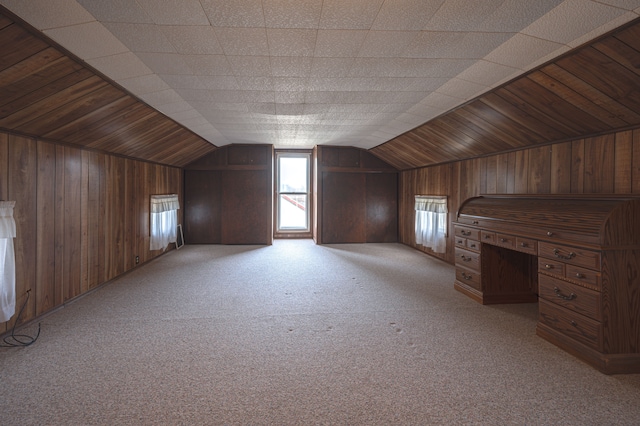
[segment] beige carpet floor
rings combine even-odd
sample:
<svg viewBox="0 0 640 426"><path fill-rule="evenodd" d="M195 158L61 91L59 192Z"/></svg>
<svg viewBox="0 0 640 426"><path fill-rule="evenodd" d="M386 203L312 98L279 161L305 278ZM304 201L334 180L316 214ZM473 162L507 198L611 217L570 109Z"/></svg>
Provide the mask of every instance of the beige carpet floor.
<svg viewBox="0 0 640 426"><path fill-rule="evenodd" d="M355 244L318 246L309 240L276 240L273 246L187 246L144 265L45 318L39 340L27 348L0 349L0 425L301 425L324 424L349 425L636 425L640 424L640 375L604 375L535 335L537 304L482 306L453 290L453 267L400 244ZM33 334L34 324L22 331Z"/></svg>

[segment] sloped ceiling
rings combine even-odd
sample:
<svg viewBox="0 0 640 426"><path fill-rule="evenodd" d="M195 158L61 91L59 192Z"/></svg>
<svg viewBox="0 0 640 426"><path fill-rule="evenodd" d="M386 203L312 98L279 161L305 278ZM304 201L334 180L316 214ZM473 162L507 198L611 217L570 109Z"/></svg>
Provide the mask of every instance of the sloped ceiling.
<svg viewBox="0 0 640 426"><path fill-rule="evenodd" d="M167 164L182 165L228 143L268 143L280 148L308 148L320 144L363 147L403 170L638 124L634 111L638 94L636 30L563 58L509 84L502 84L608 31L638 18L639 0L493 0L477 2L462 0L173 0L100 1L96 0L0 0L9 10L1 26L0 128L31 134ZM61 50L10 23L14 13L73 54L67 58Z"/></svg>

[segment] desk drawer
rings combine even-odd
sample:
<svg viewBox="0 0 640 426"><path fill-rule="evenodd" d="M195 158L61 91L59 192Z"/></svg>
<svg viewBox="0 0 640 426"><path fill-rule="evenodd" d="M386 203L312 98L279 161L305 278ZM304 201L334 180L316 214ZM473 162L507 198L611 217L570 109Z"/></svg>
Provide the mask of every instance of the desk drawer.
<svg viewBox="0 0 640 426"><path fill-rule="evenodd" d="M479 272L480 270L480 254L478 253L457 248L455 250L455 261L456 265L462 266L473 270Z"/></svg>
<svg viewBox="0 0 640 426"><path fill-rule="evenodd" d="M537 255L538 250L537 247L537 240L530 239L521 237L516 237L516 250L527 253L533 255Z"/></svg>
<svg viewBox="0 0 640 426"><path fill-rule="evenodd" d="M595 290L601 290L600 281L601 273L588 269L572 265L566 265L566 278L572 280L581 284L588 288Z"/></svg>
<svg viewBox="0 0 640 426"><path fill-rule="evenodd" d="M456 224L455 229L455 236L458 237L466 238L478 241L480 238L480 230L478 229L467 227L457 226Z"/></svg>
<svg viewBox="0 0 640 426"><path fill-rule="evenodd" d="M560 332L573 339L597 350L601 350L602 334L602 324L584 316L544 300L545 299L539 299L539 321L544 324Z"/></svg>
<svg viewBox="0 0 640 426"><path fill-rule="evenodd" d="M599 292L582 287L559 279L544 275L539 275L539 296L553 303L594 319L599 321L602 319L601 304L601 295Z"/></svg>
<svg viewBox="0 0 640 426"><path fill-rule="evenodd" d="M456 280L464 284L474 288L481 291L481 277L479 273L469 270L457 267L456 270Z"/></svg>
<svg viewBox="0 0 640 426"><path fill-rule="evenodd" d="M554 275L560 277L565 277L565 264L560 261L556 260L549 259L541 257L538 257L538 273L549 274Z"/></svg>
<svg viewBox="0 0 640 426"><path fill-rule="evenodd" d="M561 261L567 264L571 264L595 270L600 270L601 264L601 257L599 252L592 251L583 249L544 242L540 242L538 246L538 252L540 256Z"/></svg>
<svg viewBox="0 0 640 426"><path fill-rule="evenodd" d="M516 246L516 237L511 235L497 233L496 238L495 245L502 247L504 247L510 249L514 249Z"/></svg>

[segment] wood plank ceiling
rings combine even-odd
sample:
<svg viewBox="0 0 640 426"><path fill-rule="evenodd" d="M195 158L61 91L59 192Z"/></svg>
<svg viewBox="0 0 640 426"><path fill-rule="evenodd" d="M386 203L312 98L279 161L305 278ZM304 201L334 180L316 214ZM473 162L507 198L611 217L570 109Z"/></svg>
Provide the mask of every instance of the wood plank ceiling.
<svg viewBox="0 0 640 426"><path fill-rule="evenodd" d="M572 139L640 126L640 22L636 20L609 35L553 61L385 143L371 149L374 154L402 170L493 154L542 144Z"/></svg>
<svg viewBox="0 0 640 426"><path fill-rule="evenodd" d="M215 146L134 97L126 91L82 64L51 42L32 32L9 16L0 14L0 129L25 135L168 165L181 167L202 156L215 150Z"/></svg>
<svg viewBox="0 0 640 426"><path fill-rule="evenodd" d="M403 170L470 158L640 126L640 20L635 20L612 33L547 64L389 141L369 151L399 169ZM10 14L0 14L0 129L40 138L168 165L181 167L215 150L215 146L136 98Z"/></svg>

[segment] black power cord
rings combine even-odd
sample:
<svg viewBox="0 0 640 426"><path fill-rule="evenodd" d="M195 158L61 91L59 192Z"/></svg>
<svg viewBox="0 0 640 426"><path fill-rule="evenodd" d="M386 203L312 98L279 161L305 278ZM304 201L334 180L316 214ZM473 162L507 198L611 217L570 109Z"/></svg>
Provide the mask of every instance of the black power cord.
<svg viewBox="0 0 640 426"><path fill-rule="evenodd" d="M38 323L38 331L36 336L34 337L22 334L15 334L16 327L29 299L30 293L30 288L27 292L27 296L17 316L15 321L10 335L6 336L3 340L4 344L0 344L0 347L25 347L30 345L34 343L38 338L40 334L40 323Z"/></svg>

